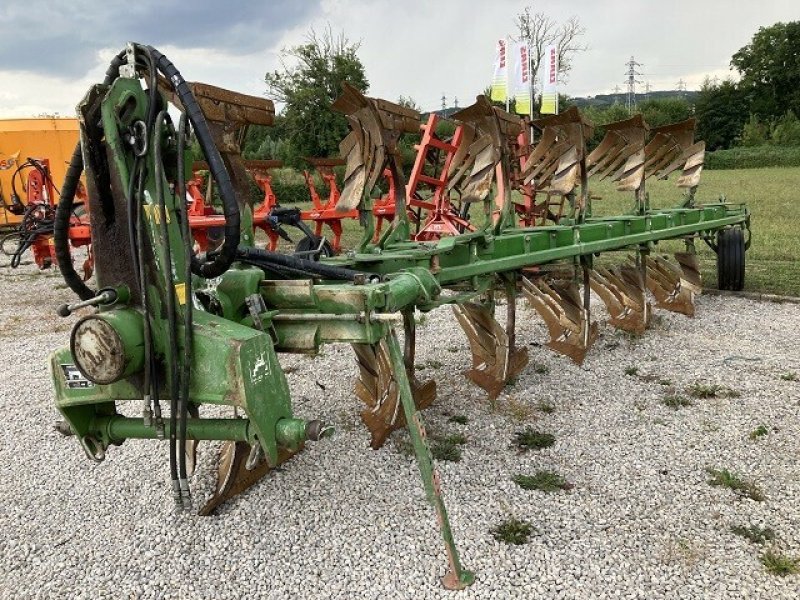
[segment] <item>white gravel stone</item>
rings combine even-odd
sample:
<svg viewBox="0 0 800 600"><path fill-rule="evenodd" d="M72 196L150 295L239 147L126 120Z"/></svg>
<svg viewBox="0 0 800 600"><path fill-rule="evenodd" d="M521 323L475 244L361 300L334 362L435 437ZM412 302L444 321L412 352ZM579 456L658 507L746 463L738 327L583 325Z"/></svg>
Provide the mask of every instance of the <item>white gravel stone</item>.
<svg viewBox="0 0 800 600"><path fill-rule="evenodd" d="M758 560L763 549L729 532L732 524L772 526L785 553L800 557L800 484L797 461L800 450L800 383L779 378L786 371L800 372L798 306L701 296L694 319L659 311L659 322L644 338L633 340L601 324L601 337L581 368L545 349L545 329L535 313L520 302L518 344L528 346L532 362L548 366L547 374L529 367L494 407L460 373L469 366L468 344L447 307L432 313L419 331L418 363L440 362L417 373L438 380L438 401L424 414L429 430L468 436L461 463L439 463L444 493L463 563L477 574L476 584L457 595L439 587L446 563L433 511L426 502L415 462L397 450L401 432L381 450L371 451L352 389L356 368L348 346L327 346L319 357L281 356L282 365L296 368L288 377L298 415L335 422L337 436L312 446L210 518L175 513L170 503L166 444L134 440L110 449L103 465L89 463L75 441L54 433L55 411L47 365L48 352L66 344L74 320L55 317L55 306L72 298L57 275L26 266L17 271L2 268L0 325L5 362L0 378L0 598L501 598L799 598L800 576L770 576ZM520 455L510 446L513 432L523 427L508 408L509 401L532 407L544 400L556 408L550 415L533 409L529 423L557 437L553 447ZM707 485L706 467L726 468L757 483L765 491L765 502L738 499L728 490ZM694 401L694 405L673 411L659 402L671 390L678 393L696 381L722 384L741 395ZM553 494L523 491L510 481L511 476L541 469L558 470L575 488ZM525 546L508 546L494 540L489 530L508 516L530 520L536 532ZM193 484L197 504L214 488L217 444L205 443ZM775 430L754 442L747 435L761 423ZM447 421L453 413L470 417L466 426ZM624 375L627 366L638 366L638 377Z"/></svg>

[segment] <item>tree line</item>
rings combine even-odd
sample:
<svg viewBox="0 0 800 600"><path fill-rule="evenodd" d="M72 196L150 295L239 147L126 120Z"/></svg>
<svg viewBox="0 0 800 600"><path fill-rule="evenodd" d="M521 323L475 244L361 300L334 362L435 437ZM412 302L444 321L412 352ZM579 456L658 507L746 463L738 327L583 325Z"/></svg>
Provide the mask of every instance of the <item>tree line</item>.
<svg viewBox="0 0 800 600"><path fill-rule="evenodd" d="M653 127L695 116L698 121L697 138L705 140L710 151L740 146L800 146L800 20L760 28L748 44L734 54L730 63L739 75L738 80L728 79L720 82L708 79L691 102L681 97L655 99L639 103L636 108ZM338 144L348 131L347 120L341 115L331 112L330 106L340 93L342 82L346 81L364 93L368 92L369 82L363 65L358 56L359 43L350 41L342 34L334 35L330 28L319 34L312 30L303 44L282 51L281 68L266 74L267 95L277 103L280 110L272 128L252 127L245 141L244 152L247 157L281 159L288 167L307 168L305 157L338 156ZM629 117L627 109L619 103L605 108L588 106L582 111L596 126ZM534 36L542 30L542 16L523 12L518 23L521 35ZM571 21L561 29L548 21L544 29L545 35L581 35L583 30L578 21ZM413 155L412 141L402 147L403 154ZM597 143L602 136L602 129L598 127L591 144ZM586 49L573 40L574 53ZM413 98L401 98L403 104L414 106ZM570 105L567 97L562 107Z"/></svg>

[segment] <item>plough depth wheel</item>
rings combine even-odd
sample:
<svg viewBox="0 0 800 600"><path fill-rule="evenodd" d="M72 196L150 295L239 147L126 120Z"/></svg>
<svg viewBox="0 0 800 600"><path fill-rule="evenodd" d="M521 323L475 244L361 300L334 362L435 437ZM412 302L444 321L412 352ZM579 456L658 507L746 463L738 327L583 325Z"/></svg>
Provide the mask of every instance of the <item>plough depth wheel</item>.
<svg viewBox="0 0 800 600"><path fill-rule="evenodd" d="M720 230L717 235L717 262L718 286L720 290L740 291L744 288L745 268L745 243L743 230L737 227Z"/></svg>

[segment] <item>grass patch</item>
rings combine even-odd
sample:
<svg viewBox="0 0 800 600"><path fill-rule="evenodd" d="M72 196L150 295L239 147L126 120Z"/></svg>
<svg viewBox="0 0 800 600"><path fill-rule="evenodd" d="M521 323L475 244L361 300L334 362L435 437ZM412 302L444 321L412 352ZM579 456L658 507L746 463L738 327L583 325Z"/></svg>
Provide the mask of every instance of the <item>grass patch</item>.
<svg viewBox="0 0 800 600"><path fill-rule="evenodd" d="M779 576L785 576L793 574L797 574L800 570L800 559L784 555L774 550L766 550L760 559L766 570L771 574Z"/></svg>
<svg viewBox="0 0 800 600"><path fill-rule="evenodd" d="M572 486L561 476L555 472L547 471L539 471L532 475L524 475L520 474L513 477L512 480L521 488L527 490L535 490L545 492L553 492L570 489Z"/></svg>
<svg viewBox="0 0 800 600"><path fill-rule="evenodd" d="M469 420L467 416L459 414L460 415L454 415L449 418L449 422L458 423L456 424L465 425L467 424Z"/></svg>
<svg viewBox="0 0 800 600"><path fill-rule="evenodd" d="M720 487L725 487L734 491L737 495L751 499L755 501L761 501L765 500L764 494L755 483L743 479L732 473L726 469L717 469L707 468L706 470L711 477L708 481L709 485Z"/></svg>
<svg viewBox="0 0 800 600"><path fill-rule="evenodd" d="M632 366L628 366L630 367L626 367L624 371L625 375L630 376L636 376L638 373L638 367Z"/></svg>
<svg viewBox="0 0 800 600"><path fill-rule="evenodd" d="M659 385L667 387L672 385L672 381L669 379L659 379L658 381Z"/></svg>
<svg viewBox="0 0 800 600"><path fill-rule="evenodd" d="M440 361L436 360L428 360L426 365L432 369L437 369L441 368L444 364Z"/></svg>
<svg viewBox="0 0 800 600"><path fill-rule="evenodd" d="M511 377L506 381L505 386L507 388L516 386L519 381L519 377Z"/></svg>
<svg viewBox="0 0 800 600"><path fill-rule="evenodd" d="M768 435L769 429L764 425L762 424L749 433L749 439L754 440L764 436Z"/></svg>
<svg viewBox="0 0 800 600"><path fill-rule="evenodd" d="M551 414L555 412L556 408L554 404L549 402L543 401L539 401L536 405L537 410L543 413L547 414Z"/></svg>
<svg viewBox="0 0 800 600"><path fill-rule="evenodd" d="M696 381L686 390L689 395L695 398L701 399L720 398L733 398L742 396L739 392L725 386L717 384L712 384Z"/></svg>
<svg viewBox="0 0 800 600"><path fill-rule="evenodd" d="M540 363L536 363L533 367L535 373L540 374L545 374L549 373L550 369L549 368L546 364Z"/></svg>
<svg viewBox="0 0 800 600"><path fill-rule="evenodd" d="M498 541L514 545L523 545L528 541L533 530L532 526L529 522L513 518L501 523L491 530L493 537Z"/></svg>
<svg viewBox="0 0 800 600"><path fill-rule="evenodd" d="M451 346L446 350L451 353L456 353L460 351L460 348L457 346Z"/></svg>
<svg viewBox="0 0 800 600"><path fill-rule="evenodd" d="M467 440L466 436L460 433L455 433L444 437L437 435L431 436L432 443L430 448L432 457L436 460L455 462L460 462L462 455L461 445L466 444Z"/></svg>
<svg viewBox="0 0 800 600"><path fill-rule="evenodd" d="M431 454L433 459L441 461L460 462L462 455L461 447L457 444L449 443L445 440L440 440L434 442L431 446Z"/></svg>
<svg viewBox="0 0 800 600"><path fill-rule="evenodd" d="M509 396L505 402L503 413L508 416L518 423L524 423L532 418L534 411L534 406L523 400L518 399L516 396Z"/></svg>
<svg viewBox="0 0 800 600"><path fill-rule="evenodd" d="M797 381L798 377L797 373L793 372L785 372L780 375L780 378L785 381Z"/></svg>
<svg viewBox="0 0 800 600"><path fill-rule="evenodd" d="M800 237L796 232L796 223L800 221L800 203L796 202L796 183L800 177L800 167L722 170L704 170L696 198L698 203L717 203L723 193L731 203L747 201L752 212L753 246L747 251L747 269L745 289L749 291L800 296ZM593 215L598 216L618 215L632 209L632 194L616 191L614 182L609 179L591 182L591 192L602 197L602 201L593 202ZM648 180L647 188L654 208L675 206L681 202L681 193L675 186L676 174L667 180ZM716 258L714 252L699 243L697 247L703 281L707 287L716 287ZM363 233L356 219L346 219L342 222L344 231L342 245L345 250L354 248L361 239ZM681 240L659 242L658 252L682 251L684 246ZM308 200L294 205L303 211L312 208L312 203ZM632 342L638 339L637 335L619 334L619 339L626 338ZM473 211L478 225L482 224L480 211ZM282 203L288 202L278 193ZM299 173L296 180L302 184Z"/></svg>
<svg viewBox="0 0 800 600"><path fill-rule="evenodd" d="M692 405L691 401L683 396L677 395L668 395L662 399L662 403L666 406L675 410L683 407L687 407Z"/></svg>
<svg viewBox="0 0 800 600"><path fill-rule="evenodd" d="M730 528L733 533L742 537L753 543L762 545L769 541L775 540L776 536L774 530L768 527L762 527L755 525L747 526L735 525Z"/></svg>
<svg viewBox="0 0 800 600"><path fill-rule="evenodd" d="M452 434L448 436L442 440L445 444L458 445L463 445L467 443L467 439L466 436L460 433L455 433L457 434Z"/></svg>
<svg viewBox="0 0 800 600"><path fill-rule="evenodd" d="M550 447L555 443L555 438L552 434L540 432L530 427L523 430L515 432L513 444L522 451L534 449L541 449Z"/></svg>

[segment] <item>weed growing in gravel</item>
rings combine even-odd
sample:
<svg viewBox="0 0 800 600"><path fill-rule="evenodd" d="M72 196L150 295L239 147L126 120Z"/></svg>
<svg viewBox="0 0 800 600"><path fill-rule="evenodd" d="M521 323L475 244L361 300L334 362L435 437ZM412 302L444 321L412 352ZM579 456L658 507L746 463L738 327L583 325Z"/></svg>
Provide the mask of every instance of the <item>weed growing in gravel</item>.
<svg viewBox="0 0 800 600"><path fill-rule="evenodd" d="M466 436L460 433L455 433L457 434L452 434L444 438L443 442L447 444L458 445L463 445L467 443L467 439Z"/></svg>
<svg viewBox="0 0 800 600"><path fill-rule="evenodd" d="M444 364L440 361L436 360L428 360L427 363L428 367L432 369L436 370L442 367L443 365Z"/></svg>
<svg viewBox="0 0 800 600"><path fill-rule="evenodd" d="M784 576L800 572L800 559L787 556L771 549L764 552L760 559L766 570L773 575Z"/></svg>
<svg viewBox="0 0 800 600"><path fill-rule="evenodd" d="M512 480L521 488L527 490L536 490L544 492L552 492L569 489L572 487L564 478L555 472L547 471L539 471L532 475L524 475L520 474L513 477Z"/></svg>
<svg viewBox="0 0 800 600"><path fill-rule="evenodd" d="M753 543L762 545L769 541L775 540L776 536L775 531L768 527L762 527L755 525L747 526L735 525L731 527L731 531L735 534L745 538Z"/></svg>
<svg viewBox="0 0 800 600"><path fill-rule="evenodd" d="M627 339L630 344L632 344L640 340L643 336L643 334L638 332L623 330L619 329L617 332L618 335Z"/></svg>
<svg viewBox="0 0 800 600"><path fill-rule="evenodd" d="M672 381L669 379L661 379L658 381L659 385L661 385L666 387L672 385Z"/></svg>
<svg viewBox="0 0 800 600"><path fill-rule="evenodd" d="M551 414L555 412L556 408L554 404L549 402L544 401L540 401L536 404L536 408L541 412L547 414Z"/></svg>
<svg viewBox="0 0 800 600"><path fill-rule="evenodd" d="M781 374L780 378L785 381L797 381L798 377L797 373L793 372L786 372Z"/></svg>
<svg viewBox="0 0 800 600"><path fill-rule="evenodd" d="M511 377L506 381L505 386L507 388L516 386L516 385L519 381L519 377Z"/></svg>
<svg viewBox="0 0 800 600"><path fill-rule="evenodd" d="M769 432L769 429L764 425L762 424L749 433L749 439L754 440L760 437L766 436Z"/></svg>
<svg viewBox="0 0 800 600"><path fill-rule="evenodd" d="M628 376L636 376L638 373L638 367L632 366L628 366L630 367L626 367L624 373Z"/></svg>
<svg viewBox="0 0 800 600"><path fill-rule="evenodd" d="M763 501L765 498L759 487L754 483L740 478L726 469L717 469L707 468L706 470L712 478L708 480L708 484L713 486L726 487L730 489L740 496L749 498L756 501Z"/></svg>
<svg viewBox="0 0 800 600"><path fill-rule="evenodd" d="M466 415L462 415L458 414L460 415L454 415L449 418L449 421L455 423L462 425L466 425L467 424L469 420L467 416Z"/></svg>
<svg viewBox="0 0 800 600"><path fill-rule="evenodd" d="M726 397L731 398L740 397L741 394L737 391L721 385L715 384L710 384L697 381L687 388L687 393L691 396L699 399L720 398Z"/></svg>
<svg viewBox="0 0 800 600"><path fill-rule="evenodd" d="M518 423L523 423L531 419L533 415L534 409L533 405L519 399L515 396L509 396L505 403L504 413Z"/></svg>
<svg viewBox="0 0 800 600"><path fill-rule="evenodd" d="M546 364L540 363L536 363L533 368L535 373L540 374L545 374L549 373L549 368Z"/></svg>
<svg viewBox="0 0 800 600"><path fill-rule="evenodd" d="M515 432L514 443L522 452L532 449L542 449L552 446L556 440L552 434L540 432L529 427L524 430Z"/></svg>
<svg viewBox="0 0 800 600"><path fill-rule="evenodd" d="M448 443L444 440L434 442L431 448L431 455L435 460L457 462L461 461L462 455L461 448L457 444Z"/></svg>
<svg viewBox="0 0 800 600"><path fill-rule="evenodd" d="M460 348L457 346L451 346L446 350L451 353L456 353L460 351Z"/></svg>
<svg viewBox="0 0 800 600"><path fill-rule="evenodd" d="M533 530L532 525L528 522L512 518L501 523L491 530L492 535L497 541L504 542L508 544L519 545L525 544L528 540Z"/></svg>
<svg viewBox="0 0 800 600"><path fill-rule="evenodd" d="M668 395L662 399L662 404L672 409L676 410L682 407L687 407L692 405L692 402L688 399L682 396L678 395Z"/></svg>
<svg viewBox="0 0 800 600"><path fill-rule="evenodd" d="M467 443L467 437L460 433L456 433L443 437L436 435L431 436L432 441L431 450L431 454L434 459L443 461L460 462L462 455L461 446Z"/></svg>

